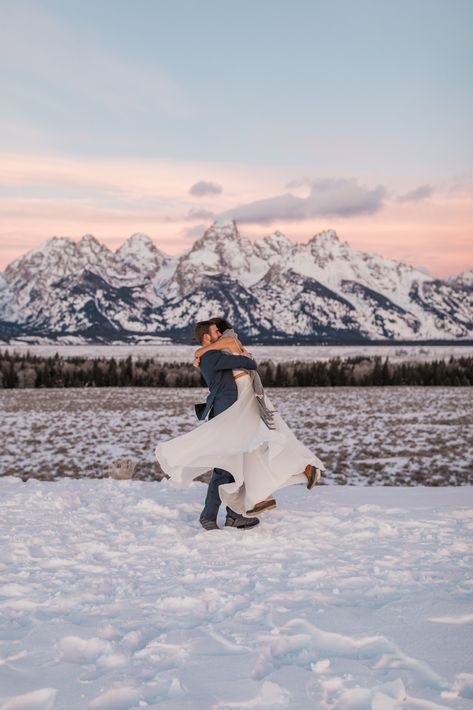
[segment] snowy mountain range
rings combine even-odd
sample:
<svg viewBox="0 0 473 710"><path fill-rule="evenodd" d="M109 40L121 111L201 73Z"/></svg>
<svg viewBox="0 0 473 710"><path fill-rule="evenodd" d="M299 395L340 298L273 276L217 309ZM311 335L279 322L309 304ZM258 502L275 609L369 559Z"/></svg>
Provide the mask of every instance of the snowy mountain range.
<svg viewBox="0 0 473 710"><path fill-rule="evenodd" d="M235 222L216 222L180 257L171 257L160 251L146 234L135 233L114 253L88 233L78 242L66 237L55 237L11 263L0 276L0 340L20 339L35 343L53 339L71 343L87 341L127 341L160 336L179 342L189 342L195 321L224 314L248 342L277 343L353 342L374 340L403 341L472 339L473 335L473 270L446 280L435 279L417 268L370 253L355 251L331 229L317 234L306 243L295 243L278 231L255 241L241 235Z"/></svg>

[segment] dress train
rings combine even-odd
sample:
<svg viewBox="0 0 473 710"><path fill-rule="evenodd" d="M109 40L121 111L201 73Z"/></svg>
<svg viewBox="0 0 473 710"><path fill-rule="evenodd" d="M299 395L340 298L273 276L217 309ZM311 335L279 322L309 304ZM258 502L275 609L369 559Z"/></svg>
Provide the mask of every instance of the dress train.
<svg viewBox="0 0 473 710"><path fill-rule="evenodd" d="M157 445L155 449L155 455L164 471L177 486L185 487L196 477L216 467L229 471L234 476L235 482L219 485L219 493L222 503L238 513L244 514L258 502L285 486L307 482L304 470L307 464L311 464L324 472L325 466L309 448L302 444L277 412L273 415L275 429L268 429L261 418L249 375L235 379L239 396L236 402L219 415L200 424L193 430ZM268 407L274 408L267 394Z"/></svg>

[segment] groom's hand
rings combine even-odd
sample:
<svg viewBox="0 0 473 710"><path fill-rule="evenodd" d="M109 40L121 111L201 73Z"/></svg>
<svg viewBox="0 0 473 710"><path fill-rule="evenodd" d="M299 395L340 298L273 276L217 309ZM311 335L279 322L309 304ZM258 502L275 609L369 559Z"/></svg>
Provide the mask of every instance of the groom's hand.
<svg viewBox="0 0 473 710"><path fill-rule="evenodd" d="M193 364L194 367L199 367L200 365L200 358L196 356L195 356L192 364Z"/></svg>

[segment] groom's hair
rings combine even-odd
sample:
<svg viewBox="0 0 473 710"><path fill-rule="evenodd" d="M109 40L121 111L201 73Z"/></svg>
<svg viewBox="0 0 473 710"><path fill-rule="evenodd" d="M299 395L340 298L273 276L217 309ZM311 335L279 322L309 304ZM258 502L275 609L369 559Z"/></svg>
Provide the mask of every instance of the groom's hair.
<svg viewBox="0 0 473 710"><path fill-rule="evenodd" d="M202 344L203 338L204 335L209 332L210 327L215 323L210 320L206 321L202 321L197 323L195 327L194 334L194 339L200 344Z"/></svg>

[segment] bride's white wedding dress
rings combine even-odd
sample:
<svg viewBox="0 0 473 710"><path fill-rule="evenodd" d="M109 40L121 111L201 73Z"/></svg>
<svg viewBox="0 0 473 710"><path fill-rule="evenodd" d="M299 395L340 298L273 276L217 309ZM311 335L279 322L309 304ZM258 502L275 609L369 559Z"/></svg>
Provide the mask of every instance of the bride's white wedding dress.
<svg viewBox="0 0 473 710"><path fill-rule="evenodd" d="M278 413L274 413L274 430L268 428L261 419L250 376L246 375L237 378L238 400L217 416L204 422L191 431L159 444L155 447L155 455L164 471L176 485L184 487L198 476L214 468L224 469L233 475L235 482L219 485L219 493L222 503L238 513L244 514L258 502L266 498L280 488L297 483L308 483L303 469L310 463L324 472L325 466L309 448L300 442ZM269 407L275 409L267 394L265 398Z"/></svg>

